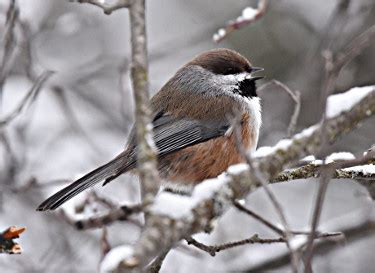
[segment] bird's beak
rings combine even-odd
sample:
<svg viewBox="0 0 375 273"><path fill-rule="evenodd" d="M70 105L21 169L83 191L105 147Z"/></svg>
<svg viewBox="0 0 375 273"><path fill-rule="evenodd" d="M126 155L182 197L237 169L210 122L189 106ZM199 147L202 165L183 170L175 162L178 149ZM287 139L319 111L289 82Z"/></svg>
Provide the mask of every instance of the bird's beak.
<svg viewBox="0 0 375 273"><path fill-rule="evenodd" d="M251 67L251 73L257 72L260 71L264 71L264 68L256 67Z"/></svg>
<svg viewBox="0 0 375 273"><path fill-rule="evenodd" d="M247 75L245 79L253 81L256 81L264 78L264 76L253 76L250 74Z"/></svg>
<svg viewBox="0 0 375 273"><path fill-rule="evenodd" d="M255 76L257 77L253 77L249 78L253 81L256 81L264 78L264 76Z"/></svg>

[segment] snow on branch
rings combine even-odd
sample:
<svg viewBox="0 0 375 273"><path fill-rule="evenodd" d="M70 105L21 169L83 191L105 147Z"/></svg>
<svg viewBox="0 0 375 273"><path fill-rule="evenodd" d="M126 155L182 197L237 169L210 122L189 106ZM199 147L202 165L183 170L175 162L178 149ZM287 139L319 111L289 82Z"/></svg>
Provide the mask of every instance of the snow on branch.
<svg viewBox="0 0 375 273"><path fill-rule="evenodd" d="M267 8L268 2L267 0L259 0L257 8L255 9L251 7L247 7L243 10L241 15L237 19L233 21L229 21L227 25L223 28L220 28L213 36L213 38L214 42L218 43L225 39L229 34L239 29L256 21L262 17L265 13Z"/></svg>
<svg viewBox="0 0 375 273"><path fill-rule="evenodd" d="M149 263L162 251L167 250L180 240L202 231L210 231L212 221L223 214L232 204L234 200L243 198L250 193L260 187L260 182L250 175L248 165L240 164L229 168L227 172L214 179L207 180L195 187L191 197L183 196L173 196L169 193L162 192L156 198L155 202L148 211L148 220L139 240L134 247L132 254L123 260L117 268L121 271L134 267L141 268ZM253 156L254 167L268 180L274 179L284 168L306 156L318 152L321 144L321 122L286 140L282 140L266 152L255 152ZM375 86L360 88L353 89L341 95L353 103L340 109L337 100L331 97L329 105L336 108L334 115L329 116L326 123L327 140L332 143L344 134L354 129L367 118L375 114ZM169 204L174 204L173 208Z"/></svg>
<svg viewBox="0 0 375 273"><path fill-rule="evenodd" d="M24 227L19 228L14 226L12 226L7 229L1 233L0 234L0 253L11 254L21 254L22 250L19 244L13 241L18 238L19 238L19 235L25 231Z"/></svg>

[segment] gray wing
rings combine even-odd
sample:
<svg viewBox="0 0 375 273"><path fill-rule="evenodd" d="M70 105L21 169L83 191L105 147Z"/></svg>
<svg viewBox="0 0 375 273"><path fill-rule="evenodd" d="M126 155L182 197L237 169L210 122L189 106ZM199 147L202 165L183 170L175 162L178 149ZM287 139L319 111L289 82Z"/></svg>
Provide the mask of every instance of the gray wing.
<svg viewBox="0 0 375 273"><path fill-rule="evenodd" d="M158 150L158 155L161 156L177 151L186 147L194 145L218 137L223 136L230 126L230 122L202 122L197 120L185 118L177 118L167 113L160 112L155 117L153 121L154 142ZM133 148L134 162L135 164L135 155L136 141L134 127L130 136L129 146Z"/></svg>
<svg viewBox="0 0 375 273"><path fill-rule="evenodd" d="M158 156L160 157L177 151L189 146L204 142L217 137L223 136L230 126L229 122L209 122L203 123L197 120L184 118L182 119L174 117L167 113L159 112L155 117L153 121L153 128L155 144L158 150ZM133 128L129 138L129 144L128 148L131 152L127 153L128 156L128 161L125 167L113 175L105 179L104 185L108 183L122 173L130 170L136 167L136 141L135 128Z"/></svg>
<svg viewBox="0 0 375 273"><path fill-rule="evenodd" d="M182 118L184 119L175 118L167 113L159 116L153 121L154 131L154 140L160 156L168 154L177 151L186 147L200 143L218 137L223 136L230 126L229 122L206 122L206 123L192 119Z"/></svg>

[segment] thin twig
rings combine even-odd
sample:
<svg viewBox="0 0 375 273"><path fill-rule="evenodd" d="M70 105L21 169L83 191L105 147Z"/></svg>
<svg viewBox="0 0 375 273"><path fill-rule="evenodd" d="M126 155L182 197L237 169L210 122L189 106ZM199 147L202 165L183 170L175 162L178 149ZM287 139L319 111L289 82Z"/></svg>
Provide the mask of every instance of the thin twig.
<svg viewBox="0 0 375 273"><path fill-rule="evenodd" d="M215 245L209 246L195 240L194 238L190 237L186 240L189 245L192 245L208 253L212 256L215 256L218 252L232 248L244 245L251 244L264 244L281 243L285 243L287 239L280 237L281 238L271 239L265 239L261 238L256 234L251 237L246 239L232 242L219 245Z"/></svg>
<svg viewBox="0 0 375 273"><path fill-rule="evenodd" d="M6 13L6 22L3 39L2 38L3 54L0 64L0 103L2 99L3 86L7 77L12 66L12 62L14 55L14 50L16 41L15 32L14 34L15 25L18 19L19 14L19 10L16 4L16 0L11 0L9 3L9 7Z"/></svg>
<svg viewBox="0 0 375 273"><path fill-rule="evenodd" d="M215 256L218 252L232 248L245 245L252 244L265 244L282 243L286 243L286 238L284 237L275 238L269 239L259 238L258 234L254 234L252 237L245 239L218 245L206 245L198 241L191 237L187 238L186 240L189 245L192 245L208 253L212 256ZM331 238L333 237L342 236L342 233L337 232L333 233L322 233L317 235L316 238ZM309 235L309 233L303 233L303 235ZM301 234L300 232L296 234Z"/></svg>
<svg viewBox="0 0 375 273"><path fill-rule="evenodd" d="M73 110L68 101L65 90L60 86L54 86L50 89L54 92L52 92L55 96L68 122L68 123L77 134L81 135L90 148L95 154L95 155L104 154L103 150L101 149L101 145L96 145L90 136L89 136L81 125Z"/></svg>
<svg viewBox="0 0 375 273"><path fill-rule="evenodd" d="M164 251L154 259L154 261L150 264L146 270L146 272L151 273L157 273L159 272L166 257L169 252L169 250L165 251Z"/></svg>
<svg viewBox="0 0 375 273"><path fill-rule="evenodd" d="M10 113L6 116L1 119L0 120L0 127L8 125L11 121L12 121L25 109L27 105L31 105L34 101L38 95L41 89L45 83L53 73L52 71L46 71L40 75L32 87L27 93L15 109Z"/></svg>
<svg viewBox="0 0 375 273"><path fill-rule="evenodd" d="M316 198L315 205L313 212L313 216L311 226L311 233L308 240L306 253L305 268L306 272L312 272L311 262L313 254L313 242L315 239L315 233L318 227L325 197L325 195L327 190L328 184L332 176L334 169L332 168L326 168L321 174L321 179L319 185L318 193Z"/></svg>
<svg viewBox="0 0 375 273"><path fill-rule="evenodd" d="M116 2L112 3L106 3L106 1L94 0L69 0L70 2L85 3L93 5L98 7L101 8L106 15L109 15L114 11L124 8L128 8L131 4L133 0L117 0Z"/></svg>
<svg viewBox="0 0 375 273"><path fill-rule="evenodd" d="M107 227L104 226L102 229L102 232L100 240L101 255L101 259L103 259L107 253L111 250L111 246L108 240L108 231Z"/></svg>
<svg viewBox="0 0 375 273"><path fill-rule="evenodd" d="M59 179L49 180L46 182L39 182L37 178L32 176L28 179L27 179L25 183L19 186L10 188L11 192L16 193L22 193L31 190L39 189L49 187L53 187L57 185L66 184L71 182L73 180L69 179Z"/></svg>
<svg viewBox="0 0 375 273"><path fill-rule="evenodd" d="M268 4L268 0L259 0L258 3L257 9L252 8L248 7L243 10L242 15L237 18L237 19L233 21L229 21L227 25L223 28L219 29L218 32L213 35L213 38L214 42L218 43L225 39L227 36L233 32L258 20L264 15L267 9Z"/></svg>
<svg viewBox="0 0 375 273"><path fill-rule="evenodd" d="M358 225L358 223L354 226L347 227L342 230L343 236L340 237L345 240L345 244L349 244L354 241L358 240L358 241L370 235L373 235L375 230L375 221L367 221ZM260 264L254 266L245 271L250 272L255 272L253 273L271 271L277 268L280 268L290 263L290 254L286 252L279 255L275 255L266 260ZM326 257L328 253L335 250L341 245L337 243L337 240L319 240L315 245L315 252ZM298 248L302 250L307 246L304 244Z"/></svg>
<svg viewBox="0 0 375 273"><path fill-rule="evenodd" d="M291 262L292 269L294 273L298 273L298 259L297 254L292 248L290 244L292 237L291 229L288 223L281 205L274 194L268 186L268 182L264 176L261 173L258 168L255 167L253 161L249 152L243 146L243 142L240 129L241 127L239 116L238 114L233 123L236 140L237 149L245 160L249 167L249 173L253 180L261 184L266 194L270 200L276 211L279 217L284 228L284 234L286 239L285 243L290 251L291 258L292 264Z"/></svg>
<svg viewBox="0 0 375 273"><path fill-rule="evenodd" d="M272 230L281 236L283 236L285 235L283 230L279 228L275 225L258 214L240 204L238 201L234 201L233 203L236 208L242 212L246 213L247 214L255 219L259 221Z"/></svg>
<svg viewBox="0 0 375 273"><path fill-rule="evenodd" d="M143 204L128 206L122 206L116 209L113 209L106 213L99 215L90 217L86 219L79 220L75 220L70 217L61 209L61 215L63 219L73 226L74 226L79 230L84 230L94 228L100 228L108 225L114 222L119 221L127 221L131 215L141 213L145 207Z"/></svg>
<svg viewBox="0 0 375 273"><path fill-rule="evenodd" d="M285 231L279 228L275 225L263 217L251 210L247 208L242 205L237 201L233 201L236 208L257 220L272 230L279 235L283 237L285 237ZM342 233L340 232L316 232L317 236L322 237L329 237L342 235ZM290 232L294 235L309 235L310 233L311 232L305 231L292 231Z"/></svg>
<svg viewBox="0 0 375 273"><path fill-rule="evenodd" d="M287 137L289 138L293 135L296 130L297 122L300 114L301 104L301 94L298 90L294 91L293 91L287 86L281 82L276 80L273 80L263 85L258 88L258 92L260 92L265 89L271 85L276 85L276 86L281 88L281 90L285 91L293 101L295 105L294 110L289 123L287 131Z"/></svg>

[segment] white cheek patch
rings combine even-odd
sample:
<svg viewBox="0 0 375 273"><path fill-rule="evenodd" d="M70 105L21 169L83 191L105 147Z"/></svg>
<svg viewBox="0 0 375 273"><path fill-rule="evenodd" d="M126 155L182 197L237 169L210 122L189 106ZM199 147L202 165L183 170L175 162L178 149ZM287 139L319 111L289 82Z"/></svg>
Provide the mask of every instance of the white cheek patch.
<svg viewBox="0 0 375 273"><path fill-rule="evenodd" d="M234 85L252 76L250 74L246 72L243 72L238 74L224 75L219 75L215 76L215 81L219 83L220 82L223 84Z"/></svg>
<svg viewBox="0 0 375 273"><path fill-rule="evenodd" d="M233 90L237 90L240 88L239 87L238 83L242 81L251 76L249 73L245 72L241 73L228 75L216 75L212 74L211 83L212 85L217 87L218 90L221 90L227 93L233 93Z"/></svg>

